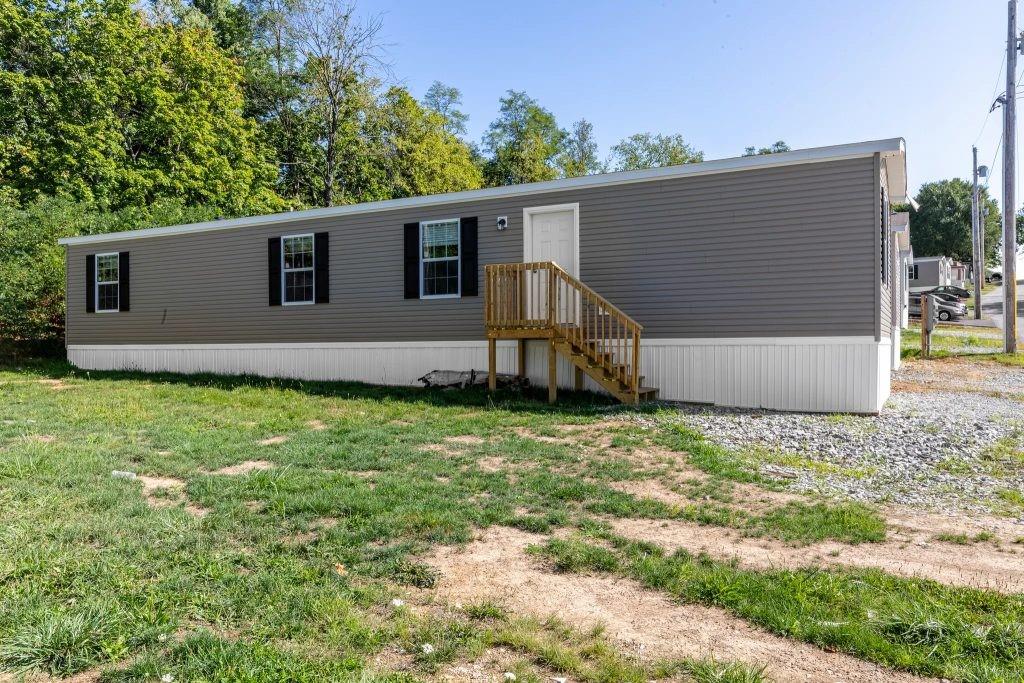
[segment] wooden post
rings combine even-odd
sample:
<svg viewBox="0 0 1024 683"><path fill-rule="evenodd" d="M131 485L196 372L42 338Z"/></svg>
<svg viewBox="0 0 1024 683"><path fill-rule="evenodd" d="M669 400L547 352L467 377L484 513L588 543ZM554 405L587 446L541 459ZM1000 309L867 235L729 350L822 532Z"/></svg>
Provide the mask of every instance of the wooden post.
<svg viewBox="0 0 1024 683"><path fill-rule="evenodd" d="M921 294L921 355L925 358L929 357L930 353L931 315L932 315L931 306L931 297L925 294Z"/></svg>
<svg viewBox="0 0 1024 683"><path fill-rule="evenodd" d="M497 387L496 356L496 339L491 336L488 340L488 387L490 391L495 391Z"/></svg>
<svg viewBox="0 0 1024 683"><path fill-rule="evenodd" d="M527 340L522 338L517 340L517 354L518 376L521 379L525 379L527 375L526 364L527 364L526 357L526 346Z"/></svg>
<svg viewBox="0 0 1024 683"><path fill-rule="evenodd" d="M554 339L550 339L548 346L548 402L554 404L557 399L557 359Z"/></svg>
<svg viewBox="0 0 1024 683"><path fill-rule="evenodd" d="M577 391L582 391L584 388L584 374L582 370L578 367L574 367L574 389Z"/></svg>
<svg viewBox="0 0 1024 683"><path fill-rule="evenodd" d="M549 265L547 269L548 277L548 325L553 328L556 324L557 320L555 308L556 308L556 281L554 269Z"/></svg>
<svg viewBox="0 0 1024 683"><path fill-rule="evenodd" d="M632 391L634 403L639 403L639 399L640 343L640 336L639 329L634 328L633 335L632 362L633 366L632 370L633 374L632 379Z"/></svg>

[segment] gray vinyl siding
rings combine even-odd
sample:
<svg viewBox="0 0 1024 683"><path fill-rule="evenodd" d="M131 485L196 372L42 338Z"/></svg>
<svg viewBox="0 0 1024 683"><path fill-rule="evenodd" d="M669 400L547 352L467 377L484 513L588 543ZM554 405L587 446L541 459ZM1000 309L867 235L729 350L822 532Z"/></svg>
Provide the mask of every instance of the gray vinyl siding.
<svg viewBox="0 0 1024 683"><path fill-rule="evenodd" d="M875 192L876 198L876 241L878 252L877 282L879 283L879 322L877 338L890 338L892 333L891 304L892 293L891 288L893 280L892 273L893 263L892 252L892 238L891 233L882 238L883 220L887 224L882 214L886 211L883 201L883 186L884 180L881 173L880 157L876 153L875 158L877 185ZM886 261L881 260L881 250L887 246L887 257ZM883 264L887 270L887 277L883 280L881 271Z"/></svg>
<svg viewBox="0 0 1024 683"><path fill-rule="evenodd" d="M918 278L909 280L909 287L934 287L939 285L940 276L939 261L933 260L931 261L915 261L914 265L918 267Z"/></svg>
<svg viewBox="0 0 1024 683"><path fill-rule="evenodd" d="M871 157L508 197L217 231L68 246L68 344L144 344L483 340L483 264L523 260L523 208L574 202L580 203L580 278L644 325L646 337L877 336L878 302L875 215L878 176ZM457 299L409 300L403 299L403 225L408 222L467 216L479 217L480 296ZM330 232L330 303L302 306L268 306L267 239L273 236L322 231ZM128 250L131 255L131 311L113 314L85 313L84 272L86 254ZM508 216L509 228L499 233L494 226L497 216Z"/></svg>

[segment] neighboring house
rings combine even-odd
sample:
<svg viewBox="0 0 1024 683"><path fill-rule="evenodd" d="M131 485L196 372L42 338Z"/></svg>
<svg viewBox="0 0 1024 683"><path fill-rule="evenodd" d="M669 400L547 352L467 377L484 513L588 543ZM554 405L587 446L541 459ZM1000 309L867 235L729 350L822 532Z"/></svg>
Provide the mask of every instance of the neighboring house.
<svg viewBox="0 0 1024 683"><path fill-rule="evenodd" d="M892 369L898 369L901 363L901 330L909 326L909 304L910 284L907 276L912 272L914 262L913 251L910 240L909 212L893 213L890 218L891 229L895 236L894 244L895 260L893 273L895 285L892 289L892 343L891 354Z"/></svg>
<svg viewBox="0 0 1024 683"><path fill-rule="evenodd" d="M908 270L908 274L911 294L932 289L938 286L952 284L952 259L942 256L937 257L915 257L912 265Z"/></svg>
<svg viewBox="0 0 1024 683"><path fill-rule="evenodd" d="M949 284L962 288L966 288L969 279L968 276L968 265L958 261L951 261L950 268L950 280Z"/></svg>
<svg viewBox="0 0 1024 683"><path fill-rule="evenodd" d="M486 369L491 351L497 371L526 373L535 384L605 388L625 398L643 398L639 378L666 399L787 410L877 412L889 394L894 324L893 297L898 260L890 227L889 202L906 202L906 159L903 139L891 139L676 166L255 217L63 239L67 261L67 350L70 361L81 368L228 373L409 385L431 369ZM531 342L508 339L515 327Z"/></svg>

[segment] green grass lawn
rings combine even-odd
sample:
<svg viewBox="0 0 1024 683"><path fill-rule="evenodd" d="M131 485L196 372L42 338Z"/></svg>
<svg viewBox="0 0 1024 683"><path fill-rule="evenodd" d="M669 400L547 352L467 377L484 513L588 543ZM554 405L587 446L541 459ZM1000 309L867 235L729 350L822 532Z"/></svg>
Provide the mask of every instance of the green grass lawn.
<svg viewBox="0 0 1024 683"><path fill-rule="evenodd" d="M672 409L617 407L589 394L570 394L555 408L525 396L240 378L77 372L60 363L0 368L0 672L44 672L58 677L98 669L104 681L185 680L426 681L443 666L500 647L513 652L510 667L520 681L550 680L552 674L583 681L758 681L757 668L716 661L641 662L621 653L602 635L506 612L498 605L443 606L429 599L435 571L419 559L435 545L466 542L477 528L505 524L541 534L560 529L599 529L612 517L678 518L802 544L828 538L854 543L882 540L886 524L870 506L811 499L753 511L742 508L731 487L750 482L770 488L747 457L718 447L680 425ZM1018 664L1024 641L1021 599L969 590L942 589L890 577L818 570L798 581L787 573L712 571L715 589L678 591L633 570L628 548L619 548L613 567L684 600L720 605L780 633L893 666L966 679L966 672L1024 673ZM667 477L674 461L628 457L644 445L672 450L709 475L699 488L678 491L689 502L675 505L616 491L615 483ZM936 648L929 631L913 637L888 624L909 610L924 615L918 623L956 633L957 667L927 655ZM824 615L823 596L844 597L840 618L857 626L823 632L795 626L804 610ZM144 492L141 481L111 476L116 469L179 484ZM996 629L1001 645L963 640L972 629ZM215 470L253 460L264 468L229 476ZM401 650L409 660L400 672L391 669L384 654ZM574 440L541 437L565 434L565 425L591 425ZM870 585L874 617L853 608ZM657 555L667 573L685 570L680 561ZM784 604L788 627L763 615Z"/></svg>

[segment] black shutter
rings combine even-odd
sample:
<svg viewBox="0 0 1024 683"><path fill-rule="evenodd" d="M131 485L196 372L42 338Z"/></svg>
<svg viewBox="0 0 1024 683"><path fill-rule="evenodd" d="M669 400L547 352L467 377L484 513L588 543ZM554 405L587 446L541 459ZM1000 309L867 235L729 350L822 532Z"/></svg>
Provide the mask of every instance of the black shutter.
<svg viewBox="0 0 1024 683"><path fill-rule="evenodd" d="M314 261L315 283L315 303L329 303L329 235L326 231L314 234Z"/></svg>
<svg viewBox="0 0 1024 683"><path fill-rule="evenodd" d="M87 255L86 258L86 312L90 313L94 313L96 304L95 297L95 280L96 270L95 255Z"/></svg>
<svg viewBox="0 0 1024 683"><path fill-rule="evenodd" d="M275 237L268 240L268 268L269 306L277 306L281 305L282 288L281 279L281 237Z"/></svg>
<svg viewBox="0 0 1024 683"><path fill-rule="evenodd" d="M404 224L404 299L418 299L420 295L420 277L419 262L420 240L420 224L415 222Z"/></svg>
<svg viewBox="0 0 1024 683"><path fill-rule="evenodd" d="M129 260L129 252L119 252L119 256L118 279L119 283L118 290L118 310L124 312L130 310L130 294L129 277L130 273Z"/></svg>
<svg viewBox="0 0 1024 683"><path fill-rule="evenodd" d="M465 217L460 219L460 260L461 296L478 296L478 222L477 217Z"/></svg>

